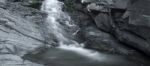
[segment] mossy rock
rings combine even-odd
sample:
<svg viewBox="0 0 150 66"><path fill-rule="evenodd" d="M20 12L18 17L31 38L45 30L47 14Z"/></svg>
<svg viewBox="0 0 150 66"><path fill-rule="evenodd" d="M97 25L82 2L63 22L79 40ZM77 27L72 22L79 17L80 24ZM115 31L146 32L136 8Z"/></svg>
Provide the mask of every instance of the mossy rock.
<svg viewBox="0 0 150 66"><path fill-rule="evenodd" d="M42 6L42 1L44 0L28 0L29 6L30 7L38 9L40 9L41 4Z"/></svg>
<svg viewBox="0 0 150 66"><path fill-rule="evenodd" d="M74 2L75 4L74 0L64 0L64 2L66 10L70 11L74 11L75 10L75 6Z"/></svg>

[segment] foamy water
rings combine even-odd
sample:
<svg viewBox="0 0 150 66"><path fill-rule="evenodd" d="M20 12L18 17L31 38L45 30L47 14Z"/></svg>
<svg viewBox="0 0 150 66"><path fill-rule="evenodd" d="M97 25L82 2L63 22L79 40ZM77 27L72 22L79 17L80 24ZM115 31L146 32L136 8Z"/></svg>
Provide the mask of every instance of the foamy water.
<svg viewBox="0 0 150 66"><path fill-rule="evenodd" d="M56 20L61 19L65 17L65 18L69 20L64 22L66 22L66 25L71 26L75 26L70 24L72 23L69 23L70 17L62 11L62 7L63 3L56 0L45 0L43 3L41 10L46 12L48 14L47 21L47 22L49 25L48 27L57 38L58 42L59 40L59 45L61 45L57 48L64 50L72 51L77 53L81 55L92 59L98 60L102 60L105 58L101 56L101 54L95 51L83 48L84 46L83 44L79 44L79 43L71 39L64 36L64 32L66 34L68 33L64 31L66 30L61 29L63 28L63 25L62 25Z"/></svg>

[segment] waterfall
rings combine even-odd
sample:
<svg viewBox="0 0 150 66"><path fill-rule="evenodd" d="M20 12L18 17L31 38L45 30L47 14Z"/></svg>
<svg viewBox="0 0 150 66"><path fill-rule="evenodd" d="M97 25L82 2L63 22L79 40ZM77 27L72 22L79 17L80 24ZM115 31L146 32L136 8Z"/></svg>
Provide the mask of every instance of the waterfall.
<svg viewBox="0 0 150 66"><path fill-rule="evenodd" d="M65 36L64 34L68 35L67 34L67 33L63 28L65 27L62 25L61 24L58 20L62 20L66 26L67 24L68 27L75 26L71 24L70 23L70 18L67 14L62 11L62 7L63 3L56 0L45 0L42 6L41 10L46 12L48 15L47 20L46 20L49 26L48 27L48 28L55 36L59 42L60 45L69 44L77 44L75 45L79 44L77 42L66 37Z"/></svg>
<svg viewBox="0 0 150 66"><path fill-rule="evenodd" d="M80 44L74 40L71 39L66 37L65 34L68 35L63 28L64 28L63 25L57 20L65 20L63 21L64 23L65 24L70 27L73 26L75 26L70 23L71 18L70 20L70 18L67 14L62 11L62 7L63 3L56 0L45 0L43 3L41 10L46 12L48 15L47 19L46 20L47 24L48 22L48 28L55 36L59 42L59 47L56 47L63 50L66 50L73 51L79 54L87 57L90 58L98 60L100 59L99 56L100 54L98 52L91 50L89 50L82 47L85 45L81 44Z"/></svg>

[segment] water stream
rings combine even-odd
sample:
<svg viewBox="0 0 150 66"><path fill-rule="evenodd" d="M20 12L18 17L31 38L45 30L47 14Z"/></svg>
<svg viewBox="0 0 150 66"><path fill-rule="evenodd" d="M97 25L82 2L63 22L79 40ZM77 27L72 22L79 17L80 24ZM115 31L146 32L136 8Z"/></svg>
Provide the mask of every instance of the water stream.
<svg viewBox="0 0 150 66"><path fill-rule="evenodd" d="M50 25L48 26L51 31L52 31L53 35L54 35L56 36L58 41L59 41L59 47L56 47L59 49L72 51L84 56L88 57L89 58L99 60L99 53L95 51L90 50L83 48L84 45L83 44L79 44L79 43L71 39L66 37L65 34L70 35L62 28L64 28L63 25L59 24L61 23L56 20L62 20L66 19L66 21L64 21L67 26L68 26L69 28L72 23L70 23L70 18L67 14L62 11L62 7L63 3L56 0L45 0L43 3L41 10L46 12L47 14L48 12L47 23Z"/></svg>
<svg viewBox="0 0 150 66"><path fill-rule="evenodd" d="M53 35L55 35L55 36L59 42L59 47L56 47L60 49L73 51L79 54L84 55L90 57L92 57L96 59L97 58L95 58L97 54L98 56L98 53L93 51L89 50L83 48L83 44L77 44L79 43L71 39L66 37L65 34L70 35L62 28L64 28L63 25L61 25L59 21L56 20L64 20L65 18L65 21L64 21L67 26L69 27L73 24L71 23L70 22L70 18L67 14L62 11L62 7L63 3L56 0L45 0L43 3L41 10L47 12L45 13L49 13L48 14L47 20L46 20L49 25L50 26L48 26L51 31L52 31ZM90 55L91 54L93 55Z"/></svg>
<svg viewBox="0 0 150 66"><path fill-rule="evenodd" d="M63 21L64 24L69 27L76 26L72 23L70 23L71 21L70 17L64 12L62 11L62 7L63 3L56 0L45 0L43 3L41 10L46 12L48 15L46 22L48 23L48 27L49 29L56 38L57 38L59 45L57 48L51 48L46 51L42 53L39 53L34 55L30 55L30 60L31 60L38 63L44 64L46 66L142 66L134 62L130 60L129 60L125 57L113 55L103 54L96 51L83 48L84 46L83 44L79 44L79 43L72 39L67 37L66 35L72 36L72 34L67 34L69 33L65 31L64 27L59 20Z"/></svg>

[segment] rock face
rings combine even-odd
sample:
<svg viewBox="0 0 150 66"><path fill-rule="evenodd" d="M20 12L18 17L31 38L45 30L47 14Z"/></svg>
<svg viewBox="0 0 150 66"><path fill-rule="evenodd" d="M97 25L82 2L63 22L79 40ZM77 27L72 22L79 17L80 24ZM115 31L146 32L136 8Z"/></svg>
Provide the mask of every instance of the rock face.
<svg viewBox="0 0 150 66"><path fill-rule="evenodd" d="M109 51L117 53L126 54L130 54L132 55L140 52L144 53L149 56L150 56L150 49L149 30L150 32L149 25L149 12L150 8L145 6L149 6L150 1L148 0L105 0L83 0L80 2L76 0L73 0L69 2L73 8L70 8L70 6L66 5L65 6L66 10L65 11L69 12L69 13L72 18L80 27L81 28L77 35L80 38L84 41L88 48L91 48L102 51L102 50ZM63 0L65 4L69 3L68 2L67 0Z"/></svg>
<svg viewBox="0 0 150 66"><path fill-rule="evenodd" d="M0 3L0 66L15 66L19 64L19 65L24 66L41 66L43 65L35 64L33 63L28 61L24 61L21 57L22 56L28 52L29 52L37 48L38 47L43 45L47 43L47 44L51 44L51 42L44 39L46 39L50 38L46 35L49 34L45 31L47 31L46 25L45 27L44 19L46 18L46 14L41 12L38 10L34 8L28 7L30 6L23 5L23 2L19 2L22 0L1 0Z"/></svg>
<svg viewBox="0 0 150 66"><path fill-rule="evenodd" d="M122 26L123 27L119 27L118 26L119 30L116 30L116 37L121 41L127 44L128 45L132 46L137 49L147 54L148 55L150 55L150 44L149 40L150 42L149 37L150 37L149 30L150 32L149 23L149 15L150 15L149 11L150 7L145 7L148 6L149 6L150 1L148 0L143 0L145 1L140 0L136 1L130 6L129 7L127 11L127 12L131 13L129 15L129 22L128 20L125 26L125 22ZM120 37L119 35L120 33Z"/></svg>
<svg viewBox="0 0 150 66"><path fill-rule="evenodd" d="M80 27L80 30L75 33L79 42L84 43L86 48L94 49L100 51L102 51L110 53L128 55L135 55L140 53L144 53L149 56L150 56L150 12L149 14L150 7L148 7L150 2L149 0L81 0L83 1L77 0L59 0L64 2L64 11L67 11L76 24ZM18 65L19 64L22 66L41 66L43 65L33 63L29 61L24 61L21 57L28 52L31 52L38 48L40 50L44 50L40 48L44 46L51 44L52 46L56 42L54 37L48 29L48 24L44 21L46 17L46 14L40 11L39 7L43 0L0 0L0 64L3 64L2 66Z"/></svg>

